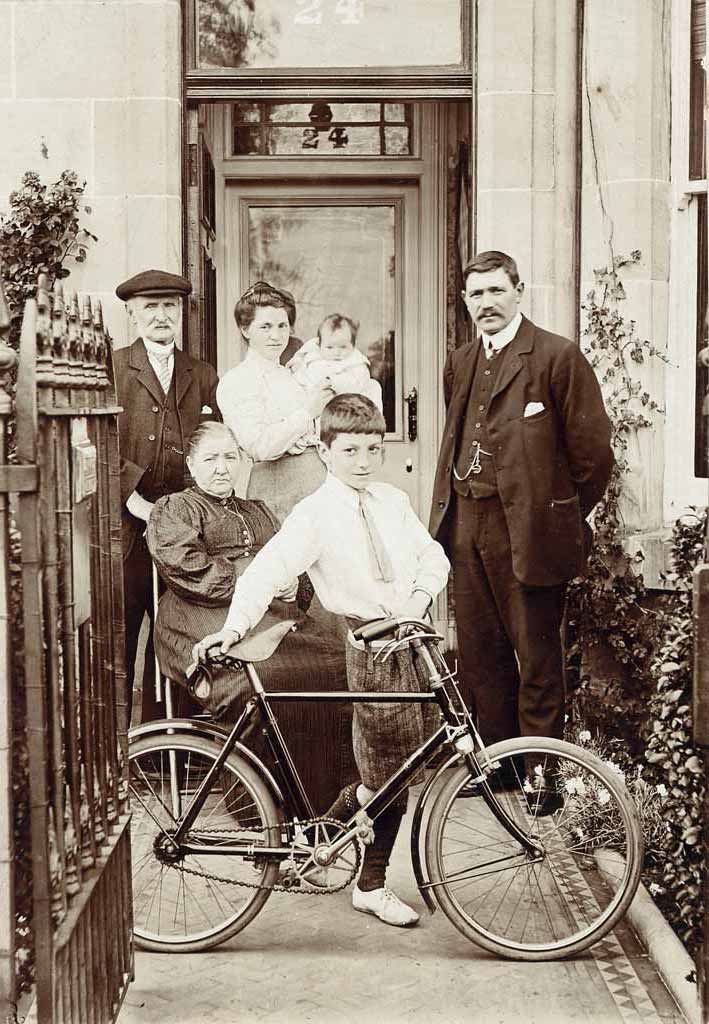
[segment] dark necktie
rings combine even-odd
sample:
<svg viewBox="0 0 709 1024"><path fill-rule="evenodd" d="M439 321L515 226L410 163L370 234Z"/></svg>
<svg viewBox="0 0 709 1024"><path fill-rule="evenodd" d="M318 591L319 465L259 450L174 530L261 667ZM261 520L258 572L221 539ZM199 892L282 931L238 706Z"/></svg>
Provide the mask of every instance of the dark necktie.
<svg viewBox="0 0 709 1024"><path fill-rule="evenodd" d="M392 582L394 578L392 563L376 524L370 505L370 495L365 491L358 491L359 508L373 561L375 578L387 582Z"/></svg>

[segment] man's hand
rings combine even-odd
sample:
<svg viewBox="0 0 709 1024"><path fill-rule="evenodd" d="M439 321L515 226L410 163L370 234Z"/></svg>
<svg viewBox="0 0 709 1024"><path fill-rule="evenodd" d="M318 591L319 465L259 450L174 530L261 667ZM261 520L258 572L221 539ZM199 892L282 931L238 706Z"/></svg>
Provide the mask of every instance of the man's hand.
<svg viewBox="0 0 709 1024"><path fill-rule="evenodd" d="M430 596L422 591L416 590L410 596L404 604L396 610L396 617L402 618L424 619L427 612L431 604L431 600Z"/></svg>
<svg viewBox="0 0 709 1024"><path fill-rule="evenodd" d="M221 631L207 636L193 646L192 653L192 658L194 663L202 663L208 660L210 654L226 654L232 646L236 644L241 638L240 634L234 630L226 629L222 629Z"/></svg>
<svg viewBox="0 0 709 1024"><path fill-rule="evenodd" d="M154 504L148 501L140 495L137 491L133 491L126 500L126 508L131 514L147 523L154 507Z"/></svg>

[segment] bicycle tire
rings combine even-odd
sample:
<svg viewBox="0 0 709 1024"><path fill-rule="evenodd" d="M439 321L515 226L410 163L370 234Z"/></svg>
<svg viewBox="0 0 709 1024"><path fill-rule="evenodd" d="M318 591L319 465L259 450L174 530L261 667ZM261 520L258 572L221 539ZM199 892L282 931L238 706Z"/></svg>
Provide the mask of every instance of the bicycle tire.
<svg viewBox="0 0 709 1024"><path fill-rule="evenodd" d="M451 769L432 807L425 838L426 864L433 894L446 916L466 938L504 958L532 961L563 959L585 950L609 932L627 911L639 884L644 844L637 810L620 774L594 755L570 743L549 738L523 738L500 742L487 750L491 760L501 766L489 776L497 799L519 826L537 836L544 856L533 862L484 801L464 765ZM600 875L594 853L610 847L621 854L620 875L611 884ZM543 777L546 784L541 794L530 782ZM550 795L552 812L543 815L544 801Z"/></svg>
<svg viewBox="0 0 709 1024"><path fill-rule="evenodd" d="M200 781L220 751L220 746L205 738L166 733L142 737L129 747L134 936L137 947L156 952L195 952L209 949L227 940L248 925L263 907L278 876L278 861L249 859L233 855L186 856L174 867L159 859L155 845L175 821L175 811L182 814ZM206 798L191 831L192 835L200 829L223 830L225 843L233 840L237 828L255 844L279 844L281 817L269 789L253 767L233 752ZM253 888L187 874L182 867L258 886ZM178 805L174 806L170 780L175 777ZM171 762L176 768L171 776Z"/></svg>

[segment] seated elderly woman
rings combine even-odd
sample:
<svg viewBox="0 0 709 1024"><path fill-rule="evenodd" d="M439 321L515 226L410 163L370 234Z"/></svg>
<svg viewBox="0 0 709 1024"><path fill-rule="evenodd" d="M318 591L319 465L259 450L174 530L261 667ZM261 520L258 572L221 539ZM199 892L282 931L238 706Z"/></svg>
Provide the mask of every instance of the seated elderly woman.
<svg viewBox="0 0 709 1024"><path fill-rule="evenodd" d="M160 598L155 628L155 648L163 674L184 686L194 642L222 627L237 579L280 525L264 502L239 498L234 488L241 471L242 456L232 431L224 424L209 421L199 426L188 442L186 462L196 485L158 500L148 522L147 544L167 591ZM258 631L282 636L275 653L266 661L259 662L258 671L266 689L297 690L346 690L343 626L338 619L320 608L307 612L309 580L296 581L273 602ZM294 760L317 811L324 812L340 790L356 773L351 746L351 716L346 704L282 704L275 709ZM230 725L251 694L244 672L223 668L216 671L208 710Z"/></svg>

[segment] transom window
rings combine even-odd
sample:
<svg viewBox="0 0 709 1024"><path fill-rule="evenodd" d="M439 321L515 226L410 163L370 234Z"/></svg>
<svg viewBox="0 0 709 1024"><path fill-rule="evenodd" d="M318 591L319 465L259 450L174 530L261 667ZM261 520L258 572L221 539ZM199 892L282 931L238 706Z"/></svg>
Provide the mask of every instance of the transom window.
<svg viewBox="0 0 709 1024"><path fill-rule="evenodd" d="M413 154L412 104L402 103L366 102L332 102L316 101L311 103L237 102L232 105L231 156L281 156L285 155L310 156L382 156L407 157Z"/></svg>
<svg viewBox="0 0 709 1024"><path fill-rule="evenodd" d="M373 0L192 0L194 6L196 66L202 69L221 68L248 70L283 68L302 69L386 69L396 67L421 68L425 67L460 68L464 66L464 12L461 0Z"/></svg>

